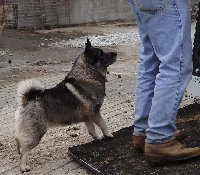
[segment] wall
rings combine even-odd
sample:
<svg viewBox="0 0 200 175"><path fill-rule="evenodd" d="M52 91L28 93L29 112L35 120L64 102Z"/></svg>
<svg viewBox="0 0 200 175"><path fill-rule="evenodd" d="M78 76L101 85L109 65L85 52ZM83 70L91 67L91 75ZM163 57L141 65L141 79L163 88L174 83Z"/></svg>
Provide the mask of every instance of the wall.
<svg viewBox="0 0 200 175"><path fill-rule="evenodd" d="M121 20L128 20L133 19L133 15L132 14L128 3L127 0L69 0L70 14L70 23L73 24L87 23L94 22L110 21Z"/></svg>
<svg viewBox="0 0 200 175"><path fill-rule="evenodd" d="M94 22L110 21L121 20L128 20L133 19L130 8L128 4L127 0L18 0L18 28L26 27L30 27L37 28L48 26L66 26L76 24L80 24Z"/></svg>
<svg viewBox="0 0 200 175"><path fill-rule="evenodd" d="M42 28L48 26L67 26L77 24L96 22L112 21L121 20L121 21L126 20L132 20L133 16L127 0L5 0L5 2L10 3L17 3L17 10L17 17L14 17L12 22L16 22L17 28ZM198 0L189 0L190 5L192 6L198 3Z"/></svg>
<svg viewBox="0 0 200 175"><path fill-rule="evenodd" d="M193 6L198 4L199 0L189 0L190 5Z"/></svg>
<svg viewBox="0 0 200 175"><path fill-rule="evenodd" d="M17 23L17 9L16 2L13 0L3 0L5 1L4 4L2 0L2 3L0 0L0 23L3 23L8 26L12 27L16 27Z"/></svg>
<svg viewBox="0 0 200 175"><path fill-rule="evenodd" d="M69 24L69 7L68 0L18 0L18 28L28 27L33 28L41 28L47 26L70 25Z"/></svg>

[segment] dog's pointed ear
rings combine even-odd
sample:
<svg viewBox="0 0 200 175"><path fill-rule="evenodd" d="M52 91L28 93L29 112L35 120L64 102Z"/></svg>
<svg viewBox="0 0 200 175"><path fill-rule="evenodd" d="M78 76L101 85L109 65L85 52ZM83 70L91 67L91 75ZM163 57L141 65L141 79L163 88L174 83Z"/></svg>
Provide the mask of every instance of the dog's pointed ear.
<svg viewBox="0 0 200 175"><path fill-rule="evenodd" d="M87 37L87 42L85 44L86 47L85 48L86 50L92 46L90 41Z"/></svg>

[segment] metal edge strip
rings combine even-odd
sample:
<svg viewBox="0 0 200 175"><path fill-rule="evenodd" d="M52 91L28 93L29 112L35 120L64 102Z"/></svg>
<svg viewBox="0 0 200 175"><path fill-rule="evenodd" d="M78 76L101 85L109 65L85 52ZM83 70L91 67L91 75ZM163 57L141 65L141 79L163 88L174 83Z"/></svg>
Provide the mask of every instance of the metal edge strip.
<svg viewBox="0 0 200 175"><path fill-rule="evenodd" d="M91 165L91 164L86 163L84 160L80 159L74 154L69 150L71 149L68 149L68 154L72 159L76 161L84 167L95 174L96 175L106 175L102 173Z"/></svg>

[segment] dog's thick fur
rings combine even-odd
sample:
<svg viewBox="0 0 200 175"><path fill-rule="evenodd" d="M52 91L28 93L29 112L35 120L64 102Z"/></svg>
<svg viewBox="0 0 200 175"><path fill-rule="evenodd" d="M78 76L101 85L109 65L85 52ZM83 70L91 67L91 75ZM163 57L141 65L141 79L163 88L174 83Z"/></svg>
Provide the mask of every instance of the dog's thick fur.
<svg viewBox="0 0 200 175"><path fill-rule="evenodd" d="M21 161L20 167L22 171L29 171L30 167L26 165L26 160L28 152L38 145L41 139L46 132L48 127L54 125L66 125L79 122L85 122L89 133L94 139L100 139L100 137L96 134L94 124L100 127L103 133L104 137L112 137L112 135L108 132L106 124L100 114L100 110L105 94L105 86L107 67L111 64L115 62L117 53L113 52L103 52L101 49L92 47L90 41L87 39L85 50L75 61L71 71L68 74L63 81L56 86L50 89L46 89L40 82L33 80L26 80L20 83L17 89L18 108L15 115L15 129L17 146Z"/></svg>

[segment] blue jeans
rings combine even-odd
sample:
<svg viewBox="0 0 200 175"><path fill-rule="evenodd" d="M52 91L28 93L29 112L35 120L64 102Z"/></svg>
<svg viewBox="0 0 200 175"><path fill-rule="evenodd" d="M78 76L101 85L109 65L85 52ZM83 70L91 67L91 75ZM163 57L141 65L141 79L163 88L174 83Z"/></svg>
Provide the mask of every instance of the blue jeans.
<svg viewBox="0 0 200 175"><path fill-rule="evenodd" d="M191 30L191 23L189 6L187 0L129 0L129 2L138 24L138 28L141 40L140 57L141 61L138 68L135 103L134 134L139 136L143 135L147 136L146 143L164 143L174 139L176 128L176 115L185 90L192 76L192 53Z"/></svg>

